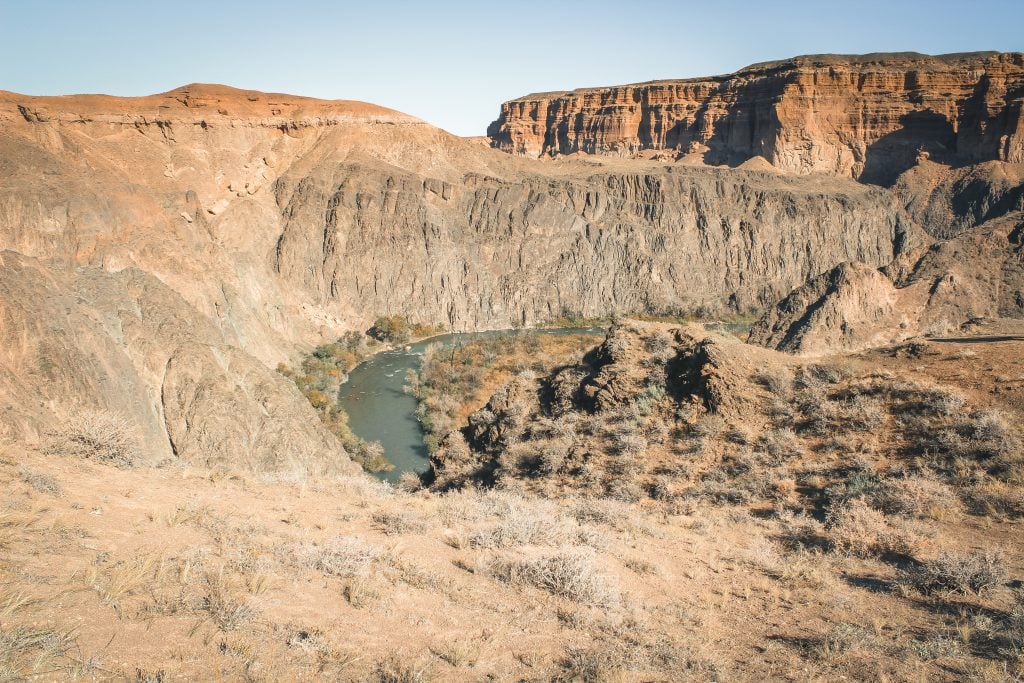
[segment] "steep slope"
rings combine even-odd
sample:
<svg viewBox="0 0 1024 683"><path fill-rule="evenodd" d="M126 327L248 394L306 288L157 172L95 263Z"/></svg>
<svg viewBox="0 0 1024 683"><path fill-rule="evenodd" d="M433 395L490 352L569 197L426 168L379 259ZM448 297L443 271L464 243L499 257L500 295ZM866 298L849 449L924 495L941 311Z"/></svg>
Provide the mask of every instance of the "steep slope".
<svg viewBox="0 0 1024 683"><path fill-rule="evenodd" d="M815 55L753 65L730 75L529 95L506 103L488 132L494 146L513 153L535 157L579 152L632 156L644 150L664 150L701 155L706 163L735 165L759 155L781 170L797 173L821 172L888 184L913 164L922 149L943 162L974 163L990 160L1024 163L1024 54L991 52L930 56L913 53L859 55Z"/></svg>
<svg viewBox="0 0 1024 683"><path fill-rule="evenodd" d="M13 251L0 251L0 400L0 440L44 441L75 423L80 414L101 411L123 424L135 464L182 462L211 467L222 466L256 471L349 472L356 468L334 437L320 423L311 407L291 383L242 351L225 343L214 325L154 277L133 268L110 274L94 267L58 271Z"/></svg>
<svg viewBox="0 0 1024 683"><path fill-rule="evenodd" d="M753 327L748 338L751 343L793 353L814 354L860 349L886 344L927 333L944 333L977 318L1024 318L1024 214L1016 213L997 219L955 239L902 256L880 271L860 264L842 264L798 288L767 312Z"/></svg>

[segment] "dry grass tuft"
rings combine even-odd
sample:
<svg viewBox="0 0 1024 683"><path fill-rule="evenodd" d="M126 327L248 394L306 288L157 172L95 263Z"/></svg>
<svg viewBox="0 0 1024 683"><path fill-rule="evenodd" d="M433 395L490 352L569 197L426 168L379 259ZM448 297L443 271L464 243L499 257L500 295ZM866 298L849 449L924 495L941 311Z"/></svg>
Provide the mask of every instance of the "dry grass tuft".
<svg viewBox="0 0 1024 683"><path fill-rule="evenodd" d="M374 561L380 554L379 550L354 537L335 537L321 546L309 546L300 553L304 563L326 574L343 578L365 577L369 572Z"/></svg>
<svg viewBox="0 0 1024 683"><path fill-rule="evenodd" d="M205 594L202 599L201 606L213 622L223 631L231 631L254 618L257 614L257 610L251 605L243 587L232 581L228 575L222 570L214 572L207 572L205 579Z"/></svg>
<svg viewBox="0 0 1024 683"><path fill-rule="evenodd" d="M19 478L37 492L60 497L64 493L60 484L53 478L43 473L37 472L22 464L18 471Z"/></svg>

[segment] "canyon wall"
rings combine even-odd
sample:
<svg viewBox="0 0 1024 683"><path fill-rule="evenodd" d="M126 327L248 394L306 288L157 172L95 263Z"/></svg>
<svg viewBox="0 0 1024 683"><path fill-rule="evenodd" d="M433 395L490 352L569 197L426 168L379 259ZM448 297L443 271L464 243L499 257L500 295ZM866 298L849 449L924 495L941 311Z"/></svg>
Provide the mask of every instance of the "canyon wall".
<svg viewBox="0 0 1024 683"><path fill-rule="evenodd" d="M794 353L816 355L881 346L924 335L958 334L962 325L985 319L1024 318L1024 213L1013 213L992 220L957 238L905 253L880 270L856 263L844 263L797 288L769 310L751 329L749 343Z"/></svg>
<svg viewBox="0 0 1024 683"><path fill-rule="evenodd" d="M691 154L709 164L734 166L760 155L780 170L803 174L817 172L853 177L871 183L889 184L924 152L941 163L960 164L992 160L1024 163L1024 53L967 53L932 57L911 52L857 56L817 55L754 65L727 76L655 82L530 95L504 103L487 133L495 147L516 154L534 157L577 153L635 156L646 150L670 150L681 155Z"/></svg>

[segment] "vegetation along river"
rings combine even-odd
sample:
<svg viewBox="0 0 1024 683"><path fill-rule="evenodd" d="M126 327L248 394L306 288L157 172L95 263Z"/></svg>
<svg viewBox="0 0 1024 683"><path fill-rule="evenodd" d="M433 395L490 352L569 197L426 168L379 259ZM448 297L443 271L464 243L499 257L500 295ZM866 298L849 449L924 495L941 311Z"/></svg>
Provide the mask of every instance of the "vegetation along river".
<svg viewBox="0 0 1024 683"><path fill-rule="evenodd" d="M394 483L403 472L411 471L422 473L428 469L428 451L423 439L424 435L416 416L417 399L404 391L408 369L418 371L424 351L430 344L439 344L445 347L480 339L494 338L512 334L561 335L594 334L596 344L605 332L601 327L588 328L560 328L516 331L508 330L450 334L433 337L413 344L377 354L354 368L339 391L338 402L348 415L350 428L358 436L367 441L378 441L383 448L388 461L394 465L394 469L380 474L381 478Z"/></svg>

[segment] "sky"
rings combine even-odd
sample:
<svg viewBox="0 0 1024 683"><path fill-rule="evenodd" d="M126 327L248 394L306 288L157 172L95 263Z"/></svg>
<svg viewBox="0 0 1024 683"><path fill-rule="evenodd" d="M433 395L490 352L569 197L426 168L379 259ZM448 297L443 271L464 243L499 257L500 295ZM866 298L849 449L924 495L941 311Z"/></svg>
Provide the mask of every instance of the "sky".
<svg viewBox="0 0 1024 683"><path fill-rule="evenodd" d="M193 82L222 83L241 88L371 102L406 112L460 135L483 135L503 101L534 92L729 73L748 64L802 54L915 51L934 54L977 50L1024 51L1024 0L834 1L747 2L738 0L703 0L699 2L574 0L510 0L488 3L435 0L431 2L295 0L147 1L0 0L0 89L38 95L93 93L140 95L162 92Z"/></svg>

